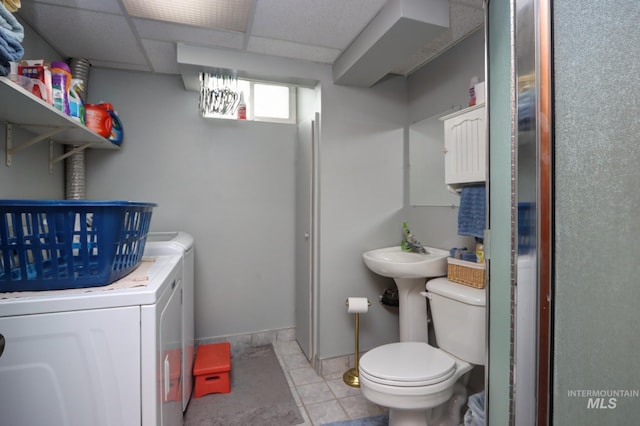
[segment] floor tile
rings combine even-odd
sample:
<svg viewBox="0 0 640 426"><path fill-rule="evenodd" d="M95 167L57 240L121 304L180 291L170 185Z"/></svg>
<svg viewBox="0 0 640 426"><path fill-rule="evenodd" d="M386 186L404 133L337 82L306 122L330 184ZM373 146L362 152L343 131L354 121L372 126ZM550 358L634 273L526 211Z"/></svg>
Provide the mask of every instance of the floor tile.
<svg viewBox="0 0 640 426"><path fill-rule="evenodd" d="M315 383L298 386L296 388L304 405L314 404L319 402L323 402L336 399L333 394L327 385L324 381L319 383Z"/></svg>
<svg viewBox="0 0 640 426"><path fill-rule="evenodd" d="M282 329L277 331L277 335L276 338L278 342L291 341L295 341L295 328L291 327L293 328Z"/></svg>
<svg viewBox="0 0 640 426"><path fill-rule="evenodd" d="M309 366L304 367L296 369L290 369L289 374L295 386L297 386L306 384L322 382L323 378L317 374L315 370Z"/></svg>
<svg viewBox="0 0 640 426"><path fill-rule="evenodd" d="M369 401L361 395L351 396L337 400L347 414L350 419L357 419L374 415L381 414L384 409Z"/></svg>
<svg viewBox="0 0 640 426"><path fill-rule="evenodd" d="M289 341L277 341L274 345L274 350L278 353L282 355L295 354L301 354L302 351L298 344L294 339Z"/></svg>
<svg viewBox="0 0 640 426"><path fill-rule="evenodd" d="M300 353L286 354L283 355L282 358L286 366L287 370L295 369L304 367L309 366L309 362L305 356L301 351Z"/></svg>
<svg viewBox="0 0 640 426"><path fill-rule="evenodd" d="M348 416L337 401L333 400L331 401L309 405L305 407L313 425L316 426L326 423L349 420Z"/></svg>
<svg viewBox="0 0 640 426"><path fill-rule="evenodd" d="M342 378L327 380L325 377L325 381L337 399L343 398L349 396L354 396L361 395L361 391L360 388L353 387L346 384Z"/></svg>

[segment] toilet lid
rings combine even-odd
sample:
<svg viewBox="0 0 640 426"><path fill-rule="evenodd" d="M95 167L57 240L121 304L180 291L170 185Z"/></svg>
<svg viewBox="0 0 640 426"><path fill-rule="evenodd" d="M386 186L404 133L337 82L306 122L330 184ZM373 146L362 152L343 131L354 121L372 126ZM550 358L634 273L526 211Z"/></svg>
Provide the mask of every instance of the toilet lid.
<svg viewBox="0 0 640 426"><path fill-rule="evenodd" d="M364 354L359 361L360 372L370 380L378 383L396 386L424 386L442 382L450 377L455 373L456 363L454 359L438 349L421 342L400 342L380 346Z"/></svg>

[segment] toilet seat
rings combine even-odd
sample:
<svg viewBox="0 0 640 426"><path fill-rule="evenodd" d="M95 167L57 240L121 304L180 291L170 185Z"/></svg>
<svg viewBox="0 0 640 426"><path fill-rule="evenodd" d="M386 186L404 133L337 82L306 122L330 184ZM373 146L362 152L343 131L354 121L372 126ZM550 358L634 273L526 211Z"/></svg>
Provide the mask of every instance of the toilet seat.
<svg viewBox="0 0 640 426"><path fill-rule="evenodd" d="M453 376L456 370L456 361L450 356L441 350L422 342L400 342L380 346L364 354L359 361L359 374L375 383L400 387L412 387L433 385L444 381Z"/></svg>

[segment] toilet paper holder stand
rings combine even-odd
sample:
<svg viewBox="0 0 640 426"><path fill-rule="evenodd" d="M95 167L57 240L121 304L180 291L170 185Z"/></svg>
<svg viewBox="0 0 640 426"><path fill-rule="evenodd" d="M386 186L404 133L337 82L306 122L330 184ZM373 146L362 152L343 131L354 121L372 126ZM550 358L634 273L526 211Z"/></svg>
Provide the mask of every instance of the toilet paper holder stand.
<svg viewBox="0 0 640 426"><path fill-rule="evenodd" d="M359 312L354 313L355 321L355 356L355 366L347 370L343 375L343 382L349 386L358 388L360 387L359 374ZM345 300L345 305L349 308L349 299ZM367 300L367 305L371 307L371 302Z"/></svg>

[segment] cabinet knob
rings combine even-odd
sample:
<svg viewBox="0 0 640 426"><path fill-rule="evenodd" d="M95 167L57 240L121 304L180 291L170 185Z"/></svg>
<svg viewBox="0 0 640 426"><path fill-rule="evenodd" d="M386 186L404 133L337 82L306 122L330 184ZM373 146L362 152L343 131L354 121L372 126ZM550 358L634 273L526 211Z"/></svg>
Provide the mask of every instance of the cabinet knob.
<svg viewBox="0 0 640 426"><path fill-rule="evenodd" d="M442 152L446 154L448 151L446 148L442 148Z"/></svg>

